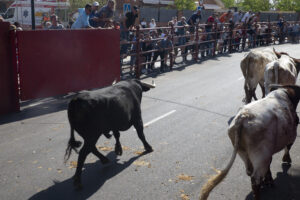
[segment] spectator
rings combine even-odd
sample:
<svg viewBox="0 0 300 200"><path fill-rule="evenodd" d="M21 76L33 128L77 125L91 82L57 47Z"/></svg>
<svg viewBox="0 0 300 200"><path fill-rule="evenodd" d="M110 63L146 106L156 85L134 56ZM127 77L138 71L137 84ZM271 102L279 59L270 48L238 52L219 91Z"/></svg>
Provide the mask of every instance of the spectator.
<svg viewBox="0 0 300 200"><path fill-rule="evenodd" d="M251 23L256 23L260 21L260 12L255 13L257 14L251 16L249 19Z"/></svg>
<svg viewBox="0 0 300 200"><path fill-rule="evenodd" d="M23 30L19 22L14 22L15 27L16 25L16 30L18 31L22 31Z"/></svg>
<svg viewBox="0 0 300 200"><path fill-rule="evenodd" d="M96 12L95 20L97 23L97 27L101 27L104 28L106 27L106 23L112 20L113 14L114 16L115 6L115 2L112 0L108 0L107 5L106 5L100 9L100 10L97 14Z"/></svg>
<svg viewBox="0 0 300 200"><path fill-rule="evenodd" d="M63 25L58 23L58 19L57 15L51 15L50 18L51 22L51 26L47 29L51 29L53 30L57 29L55 30L60 30L64 29L64 26Z"/></svg>
<svg viewBox="0 0 300 200"><path fill-rule="evenodd" d="M89 16L92 10L92 6L90 4L86 4L85 8L79 8L78 11L79 15L75 22L72 25L71 29L89 28L93 28L89 23Z"/></svg>
<svg viewBox="0 0 300 200"><path fill-rule="evenodd" d="M202 18L201 17L201 10L199 9L198 8L197 12L194 13L189 19L187 23L188 23L189 26L190 24L190 33L194 33L195 29L195 26L199 23Z"/></svg>
<svg viewBox="0 0 300 200"><path fill-rule="evenodd" d="M137 6L133 6L133 8L131 12L127 12L121 24L121 39L129 40L128 39L129 31L130 29L134 29L135 21L136 23L136 18L138 18L138 8Z"/></svg>
<svg viewBox="0 0 300 200"><path fill-rule="evenodd" d="M249 19L252 15L252 13L249 9L249 11L245 13L241 21L243 23L247 23Z"/></svg>
<svg viewBox="0 0 300 200"><path fill-rule="evenodd" d="M241 21L241 20L243 16L243 14L241 10L239 10L239 11L234 13L233 16L233 23L235 23L235 24Z"/></svg>
<svg viewBox="0 0 300 200"><path fill-rule="evenodd" d="M165 63L165 57L169 52L173 52L173 45L171 40L171 36L169 35L167 35L163 40L159 41L155 47L158 51L155 52L154 55L151 68L153 68L153 64L154 65L157 59L159 55L161 59L161 62L160 71L163 72L165 71L166 64ZM171 50L168 49L171 48Z"/></svg>
<svg viewBox="0 0 300 200"><path fill-rule="evenodd" d="M89 18L89 22L91 26L95 28L98 27L97 24L96 20L95 19L97 11L98 13L99 5L99 4L96 0L94 3L93 1L92 7L91 14L90 12Z"/></svg>
<svg viewBox="0 0 300 200"><path fill-rule="evenodd" d="M297 43L299 42L300 28L299 24L297 22L292 28L292 42Z"/></svg>
<svg viewBox="0 0 300 200"><path fill-rule="evenodd" d="M154 45L152 41L152 37L149 35L147 35L141 46L142 46L142 51L147 52L145 51L150 51L154 49ZM153 69L153 65L151 64L152 52L148 53L143 54L144 57L146 62L147 62L147 69L148 73L151 73Z"/></svg>
<svg viewBox="0 0 300 200"><path fill-rule="evenodd" d="M213 25L215 21L215 14L213 13L212 15L208 17L205 27L206 31L209 30L210 33L212 30Z"/></svg>
<svg viewBox="0 0 300 200"><path fill-rule="evenodd" d="M1 14L0 16L0 22L4 22L4 20Z"/></svg>
<svg viewBox="0 0 300 200"><path fill-rule="evenodd" d="M141 22L141 27L143 28L147 28L147 23L144 17Z"/></svg>
<svg viewBox="0 0 300 200"><path fill-rule="evenodd" d="M185 34L185 28L187 25L186 18L183 16L182 16L180 21L176 24L179 26L182 26L182 28L178 28L178 37L179 35L178 41L178 45L181 46L186 44L186 36L184 36ZM184 47L180 47L181 51L181 54L183 58L184 63L186 60L186 55L183 55L185 51L185 47L183 46ZM177 49L175 52L175 55L177 55Z"/></svg>
<svg viewBox="0 0 300 200"><path fill-rule="evenodd" d="M43 28L44 30L48 30L51 26L52 25L50 21L47 21L43 23Z"/></svg>
<svg viewBox="0 0 300 200"><path fill-rule="evenodd" d="M219 21L222 23L228 22L229 20L232 16L232 14L231 10L228 10L228 12L224 13L219 17Z"/></svg>
<svg viewBox="0 0 300 200"><path fill-rule="evenodd" d="M114 29L119 30L120 30L120 23L117 21L113 21Z"/></svg>
<svg viewBox="0 0 300 200"><path fill-rule="evenodd" d="M154 18L152 18L150 23L149 24L149 28L156 28L156 23Z"/></svg>

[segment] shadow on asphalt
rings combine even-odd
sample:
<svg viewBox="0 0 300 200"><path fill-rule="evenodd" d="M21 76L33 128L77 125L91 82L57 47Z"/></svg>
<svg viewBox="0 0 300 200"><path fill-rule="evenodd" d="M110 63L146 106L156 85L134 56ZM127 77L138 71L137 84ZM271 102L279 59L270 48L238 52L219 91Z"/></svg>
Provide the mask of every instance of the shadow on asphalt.
<svg viewBox="0 0 300 200"><path fill-rule="evenodd" d="M67 95L48 98L43 99L31 100L24 102L21 103L21 111L19 112L6 115L0 117L0 125L7 123L15 122L18 121L30 118L37 117L43 115L61 111L66 110L69 102L71 98L78 94L77 93L74 93Z"/></svg>
<svg viewBox="0 0 300 200"><path fill-rule="evenodd" d="M54 185L44 190L37 193L28 199L31 200L60 200L87 199L99 190L104 184L108 180L120 173L132 164L137 159L145 154L140 155L133 157L127 161L123 163L118 163L118 160L114 152L110 152L107 156L111 161L111 164L103 166L99 160L95 163L89 163L84 165L84 169L82 173L82 183L83 187L81 191L76 191L73 186L73 179L72 177L62 182L58 182L54 181ZM113 192L119 192L117 191L110 191Z"/></svg>
<svg viewBox="0 0 300 200"><path fill-rule="evenodd" d="M275 187L273 188L264 188L260 190L261 199L266 200L296 200L300 199L300 170L298 166L297 170L294 166L290 169L291 166L284 164L282 164L282 172L278 172L275 179L274 180ZM248 194L245 200L252 200L253 196L252 192Z"/></svg>

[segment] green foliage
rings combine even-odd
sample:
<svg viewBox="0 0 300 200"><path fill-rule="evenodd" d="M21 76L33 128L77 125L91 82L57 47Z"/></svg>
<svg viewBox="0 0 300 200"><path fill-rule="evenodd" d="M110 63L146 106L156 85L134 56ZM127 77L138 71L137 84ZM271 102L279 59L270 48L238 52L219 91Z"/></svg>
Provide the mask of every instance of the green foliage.
<svg viewBox="0 0 300 200"><path fill-rule="evenodd" d="M224 0L221 2L223 2L226 8L228 8L236 6L235 1L236 0Z"/></svg>
<svg viewBox="0 0 300 200"><path fill-rule="evenodd" d="M194 10L196 9L195 0L174 0L174 4L178 11L179 10Z"/></svg>
<svg viewBox="0 0 300 200"><path fill-rule="evenodd" d="M87 3L88 5L88 3L92 4L93 1L89 0L69 0L71 9L71 11L76 12L78 8L84 8ZM105 1L98 1L100 5L99 7L101 8L103 6L108 2Z"/></svg>
<svg viewBox="0 0 300 200"><path fill-rule="evenodd" d="M272 8L272 4L268 1L270 0L244 0L240 2L239 5L242 9L246 11L251 10L255 12L262 11L268 11Z"/></svg>
<svg viewBox="0 0 300 200"><path fill-rule="evenodd" d="M298 0L276 0L275 2L274 0L275 7L277 10L284 11L296 11L300 12L300 1Z"/></svg>

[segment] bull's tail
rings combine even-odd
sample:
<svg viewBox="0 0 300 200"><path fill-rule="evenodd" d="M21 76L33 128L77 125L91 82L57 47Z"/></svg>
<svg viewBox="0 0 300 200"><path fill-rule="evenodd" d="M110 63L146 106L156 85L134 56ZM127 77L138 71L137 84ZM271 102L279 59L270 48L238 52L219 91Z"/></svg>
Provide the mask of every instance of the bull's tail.
<svg viewBox="0 0 300 200"><path fill-rule="evenodd" d="M81 145L81 142L80 141L76 141L74 135L74 129L71 125L71 135L69 140L67 149L66 150L64 158L64 162L66 163L70 156L72 151L72 148L77 154L78 152L77 147L78 149Z"/></svg>
<svg viewBox="0 0 300 200"><path fill-rule="evenodd" d="M64 162L66 163L70 156L73 149L77 154L78 152L77 147L78 149L81 145L81 142L75 140L74 132L74 128L72 124L74 124L75 123L73 117L74 119L74 113L77 113L76 106L76 100L71 100L68 107L68 116L70 124L70 129L71 127L70 134L70 138L68 142L68 144L64 157Z"/></svg>
<svg viewBox="0 0 300 200"><path fill-rule="evenodd" d="M266 96L267 95L270 93L270 84L278 84L279 78L278 72L279 70L279 66L278 62L274 62L271 66L273 68L267 68L265 71L264 77L265 81L264 85L265 85ZM274 80L273 82L272 78L273 76Z"/></svg>
<svg viewBox="0 0 300 200"><path fill-rule="evenodd" d="M221 171L217 171L218 173L218 174L211 177L207 182L201 189L199 200L207 200L208 197L210 193L226 176L231 168L233 164L237 154L240 137L242 129L242 127L241 123L238 123L238 126L235 132L235 138L234 149L232 154L231 159L226 168ZM242 120L237 119L240 121Z"/></svg>

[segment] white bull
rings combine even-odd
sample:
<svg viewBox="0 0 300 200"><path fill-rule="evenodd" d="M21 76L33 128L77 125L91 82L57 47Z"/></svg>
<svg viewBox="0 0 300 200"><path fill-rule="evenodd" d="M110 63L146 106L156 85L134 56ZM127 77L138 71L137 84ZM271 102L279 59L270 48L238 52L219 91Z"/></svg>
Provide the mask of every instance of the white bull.
<svg viewBox="0 0 300 200"><path fill-rule="evenodd" d="M262 94L264 98L265 94L264 83L264 76L265 66L269 63L275 60L277 60L277 56L276 55L272 49L266 48L268 49L260 50L253 50L248 53L245 58L241 61L240 65L243 75L245 79L244 85L245 95L246 95L245 100L246 103L250 103L253 97L256 101L257 99L255 92L256 88L258 84L259 84L262 90Z"/></svg>
<svg viewBox="0 0 300 200"><path fill-rule="evenodd" d="M269 85L273 84L288 85L295 85L300 68L300 60L291 57L286 53L281 53L277 52L274 50L275 53L279 59L270 63L266 65L265 72L264 71L265 89L267 95L270 91Z"/></svg>
<svg viewBox="0 0 300 200"><path fill-rule="evenodd" d="M291 163L289 151L296 138L297 132L296 132L299 119L297 118L296 109L300 96L300 87L295 85L290 86L272 86L280 89L272 92L264 98L244 106L233 119L228 130L228 134L234 147L233 153L230 161L226 168L210 179L203 187L201 191L200 200L206 200L211 190L224 179L231 167L238 153L244 162L245 164L247 174L251 177L252 188L254 199L259 200L259 191L262 180L267 184L273 185L273 181L270 169L270 165L272 160L272 155L284 149L285 149L285 153L283 157L283 162Z"/></svg>

